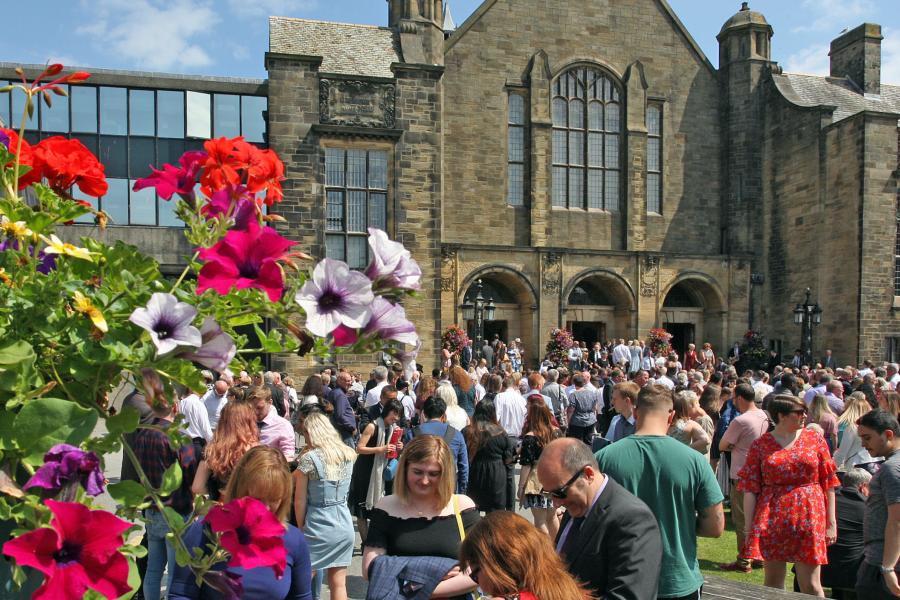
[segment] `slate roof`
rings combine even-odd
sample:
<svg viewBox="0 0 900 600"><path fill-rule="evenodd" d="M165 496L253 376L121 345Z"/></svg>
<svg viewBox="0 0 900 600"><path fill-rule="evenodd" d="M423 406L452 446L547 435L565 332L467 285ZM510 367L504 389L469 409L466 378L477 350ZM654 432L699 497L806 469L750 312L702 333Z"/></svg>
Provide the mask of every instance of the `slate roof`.
<svg viewBox="0 0 900 600"><path fill-rule="evenodd" d="M863 111L870 111L900 114L900 86L881 84L881 95L863 95L855 85L845 78L837 78L791 73L771 74L776 86L786 99L795 104L806 107L823 105L836 106L833 116L834 123Z"/></svg>
<svg viewBox="0 0 900 600"><path fill-rule="evenodd" d="M327 73L393 78L390 64L402 61L398 41L393 31L386 27L349 24L282 17L269 17L269 51L275 53L319 56L323 58L319 71Z"/></svg>

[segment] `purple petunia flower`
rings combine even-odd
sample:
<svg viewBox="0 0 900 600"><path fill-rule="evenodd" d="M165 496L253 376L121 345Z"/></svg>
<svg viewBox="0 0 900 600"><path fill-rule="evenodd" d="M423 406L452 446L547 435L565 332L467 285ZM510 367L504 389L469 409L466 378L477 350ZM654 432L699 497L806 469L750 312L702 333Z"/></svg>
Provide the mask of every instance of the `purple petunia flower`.
<svg viewBox="0 0 900 600"><path fill-rule="evenodd" d="M226 571L210 570L203 577L205 583L220 593L222 600L239 600L243 593L242 576Z"/></svg>
<svg viewBox="0 0 900 600"><path fill-rule="evenodd" d="M373 228L368 228L369 235L368 242L372 252L373 258L365 273L373 282L376 289L382 286L410 290L419 290L422 272L418 264L411 258L411 254L402 244L390 240L384 231Z"/></svg>
<svg viewBox="0 0 900 600"><path fill-rule="evenodd" d="M224 371L230 364L236 353L236 346L231 336L225 333L213 317L207 316L200 329L202 344L198 349L184 353L182 357L200 364L209 369L219 372Z"/></svg>
<svg viewBox="0 0 900 600"><path fill-rule="evenodd" d="M366 276L358 272L350 270L346 263L325 257L315 268L312 276L295 296L295 301L306 311L307 321L306 326L315 336L324 337L331 333L341 324L351 328L359 328L365 326L371 318L371 306L374 300L371 283Z"/></svg>
<svg viewBox="0 0 900 600"><path fill-rule="evenodd" d="M45 275L56 269L56 254L46 254L43 250L39 250L37 256L39 263L36 268L37 272L41 273ZM15 238L8 238L0 241L0 252L19 249L19 241ZM28 253L32 254L34 250L33 246L29 244Z"/></svg>
<svg viewBox="0 0 900 600"><path fill-rule="evenodd" d="M4 132L0 130L0 144L3 144L6 148L8 151L10 146L11 141L10 137Z"/></svg>
<svg viewBox="0 0 900 600"><path fill-rule="evenodd" d="M156 292L152 295L150 300L145 308L136 308L128 319L133 323L148 331L159 355L167 354L180 346L200 347L202 343L202 336L199 330L191 324L197 313L196 308L189 304L181 302L172 294Z"/></svg>
<svg viewBox="0 0 900 600"><path fill-rule="evenodd" d="M25 490L36 486L57 493L68 483L80 483L88 495L97 496L103 493L104 477L100 467L99 457L93 452L86 452L76 447L66 444L58 444L50 449L44 456L44 465L40 467L24 486Z"/></svg>
<svg viewBox="0 0 900 600"><path fill-rule="evenodd" d="M203 207L202 211L207 218L212 218L221 214L230 214L234 222L233 230L244 231L248 229L251 223L258 220L259 210L248 192L246 187L242 185L234 186L228 185L213 194L208 203Z"/></svg>
<svg viewBox="0 0 900 600"><path fill-rule="evenodd" d="M376 297L372 307L372 317L363 332L367 334L375 334L383 340L392 340L411 345L415 345L418 341L415 327L406 317L405 310L401 305L392 303L381 297Z"/></svg>

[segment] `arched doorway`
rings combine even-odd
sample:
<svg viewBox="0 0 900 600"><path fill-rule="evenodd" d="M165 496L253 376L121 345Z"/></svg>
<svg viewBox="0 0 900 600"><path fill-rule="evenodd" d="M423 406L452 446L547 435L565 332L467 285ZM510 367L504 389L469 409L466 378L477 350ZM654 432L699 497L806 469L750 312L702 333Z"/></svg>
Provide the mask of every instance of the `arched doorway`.
<svg viewBox="0 0 900 600"><path fill-rule="evenodd" d="M474 298L477 292L477 283L480 279L482 286L482 294L485 300L492 299L496 308L493 320L484 322L485 339L490 341L496 336L507 344L511 341L520 340L520 348L524 350L525 365L531 366L541 359L538 347L539 340L535 325L535 312L538 304L535 292L530 283L520 272L506 266L491 266L479 270L466 277L458 301L459 306L468 298ZM475 340L474 321L469 321L464 324L470 337Z"/></svg>
<svg viewBox="0 0 900 600"><path fill-rule="evenodd" d="M571 330L576 341L585 341L589 347L595 342L602 342L619 337L632 338L632 317L634 309L634 296L629 285L617 275L611 272L602 270L593 270L574 277L567 291L566 301L563 307L563 322L566 328Z"/></svg>
<svg viewBox="0 0 900 600"><path fill-rule="evenodd" d="M671 344L679 356L683 356L689 343L694 343L699 347L706 342L710 342L716 351L724 350L723 344L724 302L717 285L706 276L689 274L680 276L669 288L665 294L659 320L661 326L673 335Z"/></svg>

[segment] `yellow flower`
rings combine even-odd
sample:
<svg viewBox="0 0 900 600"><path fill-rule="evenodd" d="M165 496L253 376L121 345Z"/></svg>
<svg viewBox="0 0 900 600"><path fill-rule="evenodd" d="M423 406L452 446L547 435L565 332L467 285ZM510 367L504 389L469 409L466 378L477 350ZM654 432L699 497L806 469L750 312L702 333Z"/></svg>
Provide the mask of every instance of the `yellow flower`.
<svg viewBox="0 0 900 600"><path fill-rule="evenodd" d="M13 222L4 217L0 226L5 233L9 236L19 238L23 238L32 236L33 232L27 228L26 223L22 221Z"/></svg>
<svg viewBox="0 0 900 600"><path fill-rule="evenodd" d="M87 315L97 329L105 333L108 332L108 325L101 311L95 307L90 299L86 297L79 291L74 291L74 307L77 312Z"/></svg>
<svg viewBox="0 0 900 600"><path fill-rule="evenodd" d="M62 254L83 260L92 261L91 252L84 248L80 248L68 243L62 242L55 234L51 234L50 238L40 234L40 238L49 246L44 251L48 254Z"/></svg>
<svg viewBox="0 0 900 600"><path fill-rule="evenodd" d="M14 287L14 283L9 275L4 268L0 267L0 282L1 282L9 287Z"/></svg>

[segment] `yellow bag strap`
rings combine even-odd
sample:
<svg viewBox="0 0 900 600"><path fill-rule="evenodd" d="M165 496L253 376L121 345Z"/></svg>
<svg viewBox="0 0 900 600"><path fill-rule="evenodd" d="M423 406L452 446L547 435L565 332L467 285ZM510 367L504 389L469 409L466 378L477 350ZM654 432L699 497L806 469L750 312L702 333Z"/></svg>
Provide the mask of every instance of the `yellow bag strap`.
<svg viewBox="0 0 900 600"><path fill-rule="evenodd" d="M463 522L459 508L458 496L454 494L452 499L453 507L461 541L465 540L465 530L463 524Z"/></svg>

